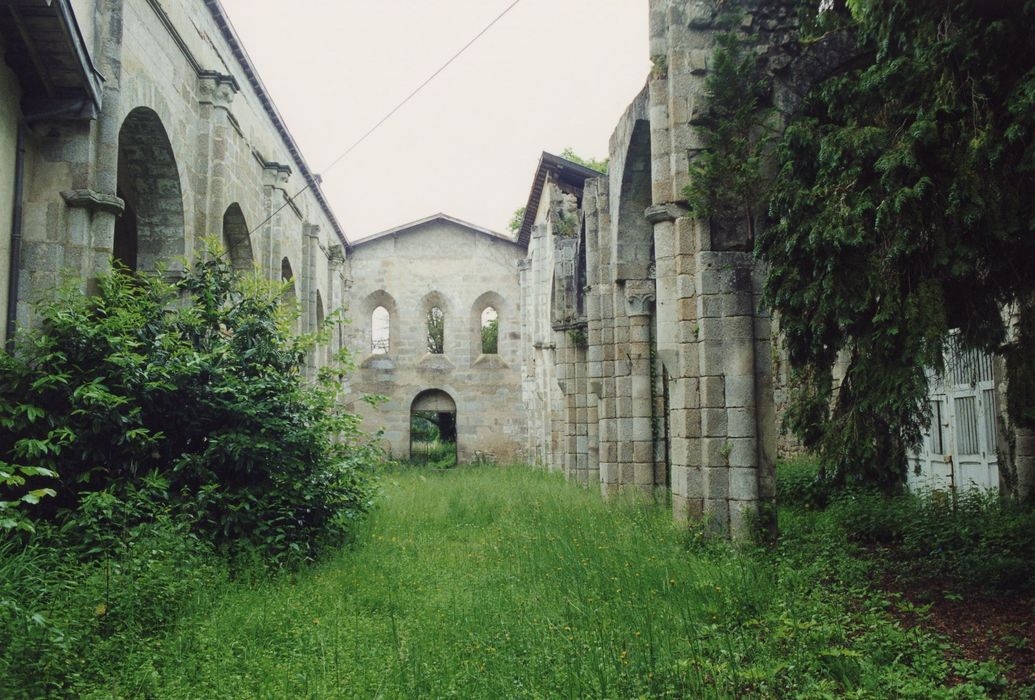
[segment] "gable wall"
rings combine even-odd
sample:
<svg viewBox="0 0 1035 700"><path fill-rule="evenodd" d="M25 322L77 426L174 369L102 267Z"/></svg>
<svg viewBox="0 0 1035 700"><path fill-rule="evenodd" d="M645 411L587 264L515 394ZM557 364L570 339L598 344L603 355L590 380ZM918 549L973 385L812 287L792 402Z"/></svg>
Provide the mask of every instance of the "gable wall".
<svg viewBox="0 0 1035 700"><path fill-rule="evenodd" d="M523 454L526 419L521 397L521 308L517 265L522 255L520 248L509 241L495 239L448 221L438 220L355 246L350 260L353 278L348 345L358 366L350 381L353 409L364 417L363 430L385 430L384 439L395 457L406 459L409 454L409 417L412 400L422 391L437 388L451 395L457 407L458 446L460 462L474 461L482 453L502 463L517 460ZM499 357L480 356L480 312L488 304L499 312ZM371 313L380 305L392 313L390 347L388 355L371 355ZM433 303L445 311L445 354L429 355L426 340L426 311ZM365 394L383 395L390 399L374 409L358 398Z"/></svg>

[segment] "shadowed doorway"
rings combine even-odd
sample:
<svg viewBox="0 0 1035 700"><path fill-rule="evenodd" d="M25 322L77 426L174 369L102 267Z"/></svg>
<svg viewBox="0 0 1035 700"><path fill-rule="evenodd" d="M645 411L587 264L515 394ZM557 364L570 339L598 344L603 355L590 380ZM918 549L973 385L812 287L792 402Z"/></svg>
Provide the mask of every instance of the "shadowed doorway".
<svg viewBox="0 0 1035 700"><path fill-rule="evenodd" d="M435 389L420 392L412 401L410 415L410 460L415 463L440 468L448 468L456 465L458 452L457 437L457 414L455 402L446 392Z"/></svg>

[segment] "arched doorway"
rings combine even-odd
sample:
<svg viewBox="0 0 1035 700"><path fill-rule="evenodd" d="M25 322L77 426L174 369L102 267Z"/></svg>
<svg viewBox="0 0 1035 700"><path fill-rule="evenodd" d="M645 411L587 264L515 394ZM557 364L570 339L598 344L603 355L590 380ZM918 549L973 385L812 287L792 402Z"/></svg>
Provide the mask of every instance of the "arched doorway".
<svg viewBox="0 0 1035 700"><path fill-rule="evenodd" d="M119 134L118 167L117 177L118 194L125 202L125 213L116 222L112 256L131 270L152 271L162 265L168 272L180 269L185 251L185 237L183 203L177 164L168 135L158 115L151 109L140 107L131 111L124 121Z"/></svg>
<svg viewBox="0 0 1035 700"><path fill-rule="evenodd" d="M455 403L448 393L436 388L419 393L412 402L410 413L410 460L415 463L442 468L456 466L458 452L457 429L457 411Z"/></svg>

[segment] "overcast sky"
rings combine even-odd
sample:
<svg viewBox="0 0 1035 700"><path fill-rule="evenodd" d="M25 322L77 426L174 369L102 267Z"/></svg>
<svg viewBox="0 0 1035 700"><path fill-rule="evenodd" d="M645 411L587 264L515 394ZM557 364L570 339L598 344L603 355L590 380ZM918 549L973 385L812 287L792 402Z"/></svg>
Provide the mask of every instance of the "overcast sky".
<svg viewBox="0 0 1035 700"><path fill-rule="evenodd" d="M642 87L649 71L647 0L523 0L449 68L356 150L325 174L323 169L511 3L507 0L221 0L239 35L312 170L323 175L323 189L351 241L440 211L494 230L505 231L513 211L525 202L541 151L559 152L567 146L586 158L605 158L608 139L621 114Z"/></svg>

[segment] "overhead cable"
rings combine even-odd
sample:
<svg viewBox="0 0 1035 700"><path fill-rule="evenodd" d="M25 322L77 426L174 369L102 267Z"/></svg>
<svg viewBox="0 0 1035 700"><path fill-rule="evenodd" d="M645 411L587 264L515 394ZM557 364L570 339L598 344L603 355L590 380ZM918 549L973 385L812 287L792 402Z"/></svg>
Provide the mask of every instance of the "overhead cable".
<svg viewBox="0 0 1035 700"><path fill-rule="evenodd" d="M366 140L444 71L515 7L522 0L514 0L510 4L444 63L369 129L345 150L325 167L321 175L316 175L300 190L292 196L282 205L257 226L250 231L249 235L260 229L297 198L311 188L313 184L319 184L322 180L322 175L335 166Z"/></svg>

